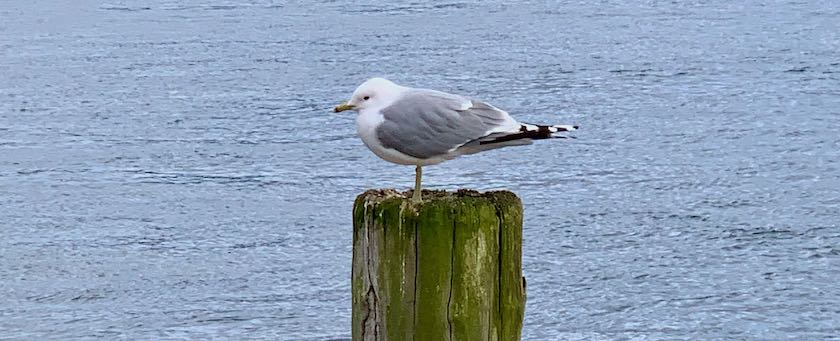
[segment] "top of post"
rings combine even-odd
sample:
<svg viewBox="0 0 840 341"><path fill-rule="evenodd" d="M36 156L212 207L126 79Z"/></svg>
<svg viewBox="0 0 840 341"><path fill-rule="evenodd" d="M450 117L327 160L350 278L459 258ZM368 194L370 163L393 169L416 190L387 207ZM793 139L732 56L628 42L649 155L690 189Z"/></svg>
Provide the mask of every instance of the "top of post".
<svg viewBox="0 0 840 341"><path fill-rule="evenodd" d="M517 195L511 191L503 190L481 192L469 189L462 189L452 192L441 190L423 190L422 196L423 200L419 203L412 203L411 198L413 194L413 190L402 192L392 189L370 189L358 195L356 200L357 205L361 202L369 204L376 204L391 200L402 202L406 202L415 205L422 205L428 203L446 201L453 201L464 198L485 199L491 201L497 205L512 205L521 206L521 201Z"/></svg>

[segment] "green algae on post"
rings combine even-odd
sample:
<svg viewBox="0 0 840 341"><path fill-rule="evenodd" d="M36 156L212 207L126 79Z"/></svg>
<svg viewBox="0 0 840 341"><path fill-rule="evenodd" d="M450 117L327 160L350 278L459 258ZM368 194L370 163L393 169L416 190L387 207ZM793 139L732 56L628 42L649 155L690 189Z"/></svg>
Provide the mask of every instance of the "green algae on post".
<svg viewBox="0 0 840 341"><path fill-rule="evenodd" d="M411 202L411 192L402 193L391 190L372 190L359 195L354 203L353 218L354 223L352 287L353 302L352 329L353 340L520 340L525 301L521 264L522 204L515 194L505 191L481 193L464 189L454 193L439 191L424 191L422 203Z"/></svg>

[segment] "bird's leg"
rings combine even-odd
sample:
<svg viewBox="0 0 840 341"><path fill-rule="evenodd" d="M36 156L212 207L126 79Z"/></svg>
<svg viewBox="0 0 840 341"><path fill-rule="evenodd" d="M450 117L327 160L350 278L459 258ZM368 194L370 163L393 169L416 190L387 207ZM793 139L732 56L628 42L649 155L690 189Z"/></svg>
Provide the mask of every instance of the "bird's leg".
<svg viewBox="0 0 840 341"><path fill-rule="evenodd" d="M420 202L421 200L421 185L422 169L420 165L419 164L416 168L415 173L416 173L415 180L415 186L412 201L416 202Z"/></svg>

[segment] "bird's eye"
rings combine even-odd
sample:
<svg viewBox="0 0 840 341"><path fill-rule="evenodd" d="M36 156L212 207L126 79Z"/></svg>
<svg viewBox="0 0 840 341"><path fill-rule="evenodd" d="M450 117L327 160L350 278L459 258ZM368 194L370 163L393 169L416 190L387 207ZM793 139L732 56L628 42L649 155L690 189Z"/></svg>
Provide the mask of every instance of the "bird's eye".
<svg viewBox="0 0 840 341"><path fill-rule="evenodd" d="M363 99L365 100L369 100L370 98L370 96L364 96Z"/></svg>

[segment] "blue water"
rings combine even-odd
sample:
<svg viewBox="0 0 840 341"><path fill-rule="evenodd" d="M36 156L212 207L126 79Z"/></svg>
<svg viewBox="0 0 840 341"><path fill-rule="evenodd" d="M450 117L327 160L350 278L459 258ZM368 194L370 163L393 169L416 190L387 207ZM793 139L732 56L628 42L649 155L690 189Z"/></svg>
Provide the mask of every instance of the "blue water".
<svg viewBox="0 0 840 341"><path fill-rule="evenodd" d="M424 184L431 189L513 189L525 205L523 270L528 280L528 300L523 335L525 340L840 340L840 11L834 1L532 2L329 1L321 3L230 0L214 4L201 1L105 1L49 2L11 0L0 8L0 339L216 339L345 340L350 334L351 203L366 188L412 187L413 169L380 161L356 137L352 114L329 112L369 76L384 76L403 84L447 90L487 100L525 122L581 124L577 140L554 140L470 156L425 169Z"/></svg>

